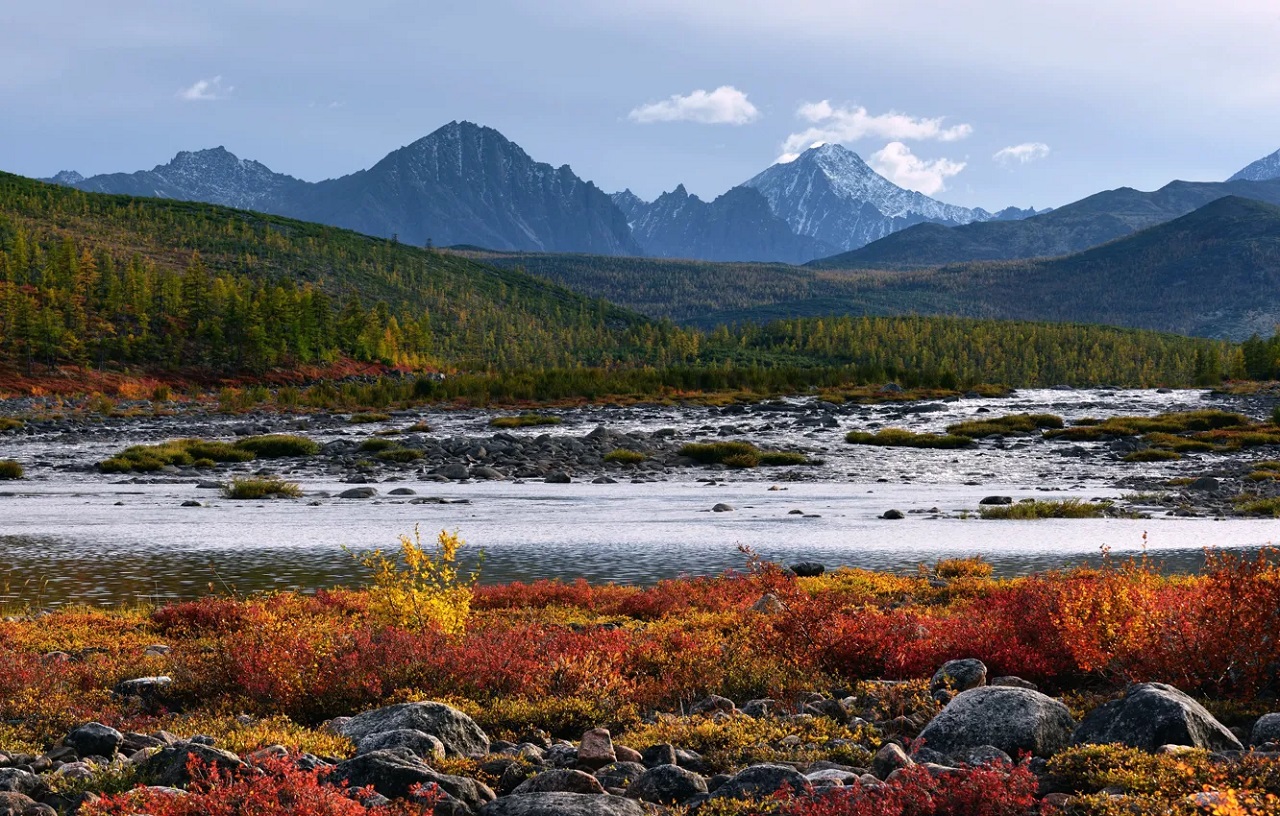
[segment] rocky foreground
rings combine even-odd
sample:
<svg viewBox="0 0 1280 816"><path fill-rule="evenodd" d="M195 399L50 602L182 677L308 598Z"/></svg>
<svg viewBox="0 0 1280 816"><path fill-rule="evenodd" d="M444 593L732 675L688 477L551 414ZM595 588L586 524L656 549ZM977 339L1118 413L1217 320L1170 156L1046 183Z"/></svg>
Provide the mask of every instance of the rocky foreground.
<svg viewBox="0 0 1280 816"><path fill-rule="evenodd" d="M676 744L621 745L603 728L588 729L577 743L552 739L537 729L514 741L492 740L467 714L440 702L407 702L329 721L324 727L355 745L350 758L298 754L279 744L239 756L207 736L181 738L169 733L124 733L96 722L77 727L44 755L0 754L0 814L7 816L128 812L128 802L157 802L217 794L216 780L296 772L307 773L358 808L375 814L401 799L415 804L417 811L458 816L635 816L664 813L871 813L857 807L908 791L928 790L936 807L978 779L990 798L988 810L919 810L912 813L1148 813L1146 800L1119 784L1091 790L1059 759L1082 746L1113 745L1171 759L1201 757L1218 766L1247 765L1280 773L1280 713L1260 717L1250 731L1226 728L1196 701L1167 684L1140 683L1076 721L1062 700L1047 696L1017 677L989 678L981 660L966 659L947 662L931 679L933 698L947 703L932 719L906 717L869 723L855 711L873 716L875 700L813 694L796 701L704 699L687 712L713 728L732 729L740 719L771 719L795 726L824 717L859 729L865 738L811 747L839 759L762 763L718 773L699 753ZM1277 812L1224 809L1239 800L1235 791L1208 788L1183 796L1175 812L1227 814ZM144 705L162 697L169 678L155 677L124 682L116 691ZM104 798L96 787L111 779L130 779L139 786L129 795ZM858 754L866 761L852 765L847 759Z"/></svg>

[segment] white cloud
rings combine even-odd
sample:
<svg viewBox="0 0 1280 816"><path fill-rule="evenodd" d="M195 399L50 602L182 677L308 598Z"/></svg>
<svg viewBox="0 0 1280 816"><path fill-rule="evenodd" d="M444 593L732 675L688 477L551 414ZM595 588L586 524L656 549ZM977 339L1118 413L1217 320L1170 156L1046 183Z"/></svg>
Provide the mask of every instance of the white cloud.
<svg viewBox="0 0 1280 816"><path fill-rule="evenodd" d="M178 97L187 101L213 101L227 98L234 90L233 86L223 86L222 76L218 75L210 79L200 79L190 86L178 92Z"/></svg>
<svg viewBox="0 0 1280 816"><path fill-rule="evenodd" d="M744 125L754 121L760 117L760 112L748 99L746 94L731 86L726 85L709 92L699 89L687 95L673 95L666 100L636 107L628 114L631 120L641 123L687 121L708 124Z"/></svg>
<svg viewBox="0 0 1280 816"><path fill-rule="evenodd" d="M1030 142L1003 148L993 155L994 160L1007 166L1015 163L1026 164L1047 157L1051 151L1049 145L1041 142Z"/></svg>
<svg viewBox="0 0 1280 816"><path fill-rule="evenodd" d="M946 189L946 180L960 173L967 165L963 162L957 162L944 158L928 161L915 156L907 145L897 141L888 144L881 150L871 155L869 164L879 173L900 186L932 196Z"/></svg>
<svg viewBox="0 0 1280 816"><path fill-rule="evenodd" d="M871 114L862 106L834 107L826 100L802 104L796 115L814 126L788 136L783 145L784 154L797 153L815 142L849 143L865 138L920 141L931 140L950 142L966 138L974 131L971 125L963 123L944 127L944 117L920 118L892 111L882 114Z"/></svg>

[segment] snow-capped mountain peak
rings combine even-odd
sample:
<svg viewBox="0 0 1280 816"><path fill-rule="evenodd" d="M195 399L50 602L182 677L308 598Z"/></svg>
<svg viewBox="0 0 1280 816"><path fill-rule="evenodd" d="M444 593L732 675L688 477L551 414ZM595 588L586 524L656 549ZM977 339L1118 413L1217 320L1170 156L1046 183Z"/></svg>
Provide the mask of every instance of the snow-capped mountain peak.
<svg viewBox="0 0 1280 816"><path fill-rule="evenodd" d="M911 224L927 221L956 225L991 219L991 214L981 209L971 209L943 203L917 192L901 188L876 172L854 151L833 143L818 143L790 162L773 165L744 184L763 193L774 213L785 219L795 232L844 249L856 248Z"/></svg>
<svg viewBox="0 0 1280 816"><path fill-rule="evenodd" d="M1265 181L1280 178L1280 149L1273 153L1250 164L1229 178L1228 181Z"/></svg>

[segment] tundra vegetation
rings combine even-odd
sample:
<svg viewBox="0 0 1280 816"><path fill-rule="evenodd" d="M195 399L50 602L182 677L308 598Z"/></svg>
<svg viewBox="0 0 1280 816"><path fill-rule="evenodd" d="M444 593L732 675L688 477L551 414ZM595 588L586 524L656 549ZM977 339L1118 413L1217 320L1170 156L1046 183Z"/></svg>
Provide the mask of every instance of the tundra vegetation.
<svg viewBox="0 0 1280 816"><path fill-rule="evenodd" d="M89 814L295 813L354 814L368 811L311 765L269 758L303 751L340 761L356 746L324 723L329 719L408 700L440 700L469 715L492 739L518 741L537 732L578 741L588 729L607 726L617 747L670 746L699 753L703 773L732 773L763 762L876 767L878 752L893 739L907 746L954 693L930 679L952 658L980 659L991 677L1014 676L1064 700L1077 720L1135 683L1160 679L1194 696L1225 725L1247 729L1277 705L1280 555L1207 553L1202 572L1167 576L1150 560L1117 561L1015 578L995 578L986 562L957 558L905 575L846 568L807 578L753 557L743 572L638 586L550 581L481 586L460 564L461 540L442 532L431 545L407 536L397 552L366 554L372 582L365 588L208 597L159 607L70 608L35 617L18 608L0 626L0 744L6 756L40 755L82 723L96 721L128 732L203 735L240 755L279 745L253 760L255 772L199 768L184 797L132 786L145 780L129 762L58 778L57 785L109 794L84 805ZM1219 814L1273 814L1280 791L1280 762L1266 752L1231 755L1195 748L1156 752L1123 746L1088 744L1056 748L1047 763L1024 758L937 774L923 764L886 775L874 786L792 791L705 805L711 814L1009 816L1064 812L1100 816L1134 813L1198 814L1209 801ZM498 785L510 755L428 759L435 771ZM171 678L153 700L112 693L126 680L160 676ZM399 798L386 813L430 813L433 789L417 800Z"/></svg>

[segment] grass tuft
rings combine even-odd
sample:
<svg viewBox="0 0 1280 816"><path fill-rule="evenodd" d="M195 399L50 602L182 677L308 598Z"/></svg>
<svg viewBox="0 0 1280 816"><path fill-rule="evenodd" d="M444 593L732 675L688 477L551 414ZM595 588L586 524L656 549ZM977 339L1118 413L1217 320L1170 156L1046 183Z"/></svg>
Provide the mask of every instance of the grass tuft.
<svg viewBox="0 0 1280 816"><path fill-rule="evenodd" d="M492 418L489 423L490 427L507 429L539 426L558 425L562 423L562 419L557 416L538 414L519 414L521 415L496 417Z"/></svg>
<svg viewBox="0 0 1280 816"><path fill-rule="evenodd" d="M1098 518L1104 516L1111 504L1088 502L1078 499L1070 499L1059 501L1025 501L1011 505L981 506L979 515L984 519L1011 520Z"/></svg>
<svg viewBox="0 0 1280 816"><path fill-rule="evenodd" d="M1030 434L1043 429L1060 429L1065 426L1062 417L1050 414L1027 414L1023 413L994 418L967 421L953 424L946 428L948 434L973 438Z"/></svg>
<svg viewBox="0 0 1280 816"><path fill-rule="evenodd" d="M301 436L281 434L271 434L244 438L238 441L235 447L264 459L277 458L311 456L320 452L320 445L313 440Z"/></svg>
<svg viewBox="0 0 1280 816"><path fill-rule="evenodd" d="M0 480L17 480L24 478L24 468L19 462L12 460L0 460Z"/></svg>
<svg viewBox="0 0 1280 816"><path fill-rule="evenodd" d="M627 465L634 465L645 461L648 457L642 452L621 448L610 451L604 455L603 461Z"/></svg>
<svg viewBox="0 0 1280 816"><path fill-rule="evenodd" d="M231 483L223 488L223 496L228 499L245 500L251 500L267 498L299 498L302 494L301 487L296 483L277 478L250 477L233 479Z"/></svg>
<svg viewBox="0 0 1280 816"><path fill-rule="evenodd" d="M975 444L970 437L950 434L942 435L925 433L921 434L898 428L888 428L873 434L859 431L850 431L846 436L846 442L852 444L891 447L903 447L929 449L954 449L967 447Z"/></svg>

